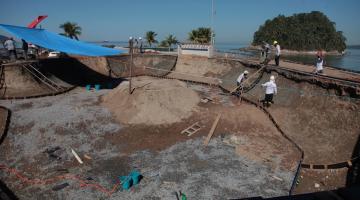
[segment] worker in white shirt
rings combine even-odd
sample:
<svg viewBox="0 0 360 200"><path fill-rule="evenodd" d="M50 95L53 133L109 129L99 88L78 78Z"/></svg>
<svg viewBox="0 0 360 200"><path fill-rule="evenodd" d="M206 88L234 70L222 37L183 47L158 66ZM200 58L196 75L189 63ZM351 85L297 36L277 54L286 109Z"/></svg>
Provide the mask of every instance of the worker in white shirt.
<svg viewBox="0 0 360 200"><path fill-rule="evenodd" d="M273 43L276 49L275 60L276 67L277 66L279 66L279 63L281 51L280 46L277 41L274 41Z"/></svg>
<svg viewBox="0 0 360 200"><path fill-rule="evenodd" d="M240 86L243 81L246 80L247 76L249 72L246 70L238 76L237 81L237 86Z"/></svg>
<svg viewBox="0 0 360 200"><path fill-rule="evenodd" d="M9 38L4 42L3 46L8 50L8 55L9 53L10 60L16 60L17 58L16 47L14 39L11 37Z"/></svg>
<svg viewBox="0 0 360 200"><path fill-rule="evenodd" d="M323 67L324 59L323 59L324 57L322 51L318 51L317 53L316 68L314 72L316 74L322 74L323 72Z"/></svg>
<svg viewBox="0 0 360 200"><path fill-rule="evenodd" d="M322 74L323 72L323 61L324 63L323 59L323 57L322 59L319 55L316 62L316 65L315 74Z"/></svg>
<svg viewBox="0 0 360 200"><path fill-rule="evenodd" d="M273 96L277 94L277 87L275 82L275 78L272 74L272 76L270 76L270 81L266 82L267 83L262 84L262 87L266 87L265 95L265 99L262 101L264 105L264 106L268 106L272 103L274 103L273 100Z"/></svg>
<svg viewBox="0 0 360 200"><path fill-rule="evenodd" d="M240 97L241 90L243 89L241 84L242 84L243 81L247 79L247 76L249 72L246 69L244 72L239 75L236 81L237 83L237 87L238 85L236 92L236 96Z"/></svg>

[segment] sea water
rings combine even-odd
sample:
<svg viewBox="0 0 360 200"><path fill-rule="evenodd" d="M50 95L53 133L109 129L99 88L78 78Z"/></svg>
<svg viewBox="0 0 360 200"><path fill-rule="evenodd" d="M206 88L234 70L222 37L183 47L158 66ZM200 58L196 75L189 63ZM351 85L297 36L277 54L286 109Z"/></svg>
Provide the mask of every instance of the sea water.
<svg viewBox="0 0 360 200"><path fill-rule="evenodd" d="M349 46L346 50L345 55L341 56L335 56L325 55L325 65L328 66L336 67L360 72L360 46ZM258 57L260 52L255 52L244 54L240 49L249 46L249 44L238 44L220 43L216 43L216 50L223 52L228 52L237 53L241 56L242 55L245 57L249 56ZM286 55L288 56L283 55L282 58L292 61L315 65L316 61L316 55Z"/></svg>

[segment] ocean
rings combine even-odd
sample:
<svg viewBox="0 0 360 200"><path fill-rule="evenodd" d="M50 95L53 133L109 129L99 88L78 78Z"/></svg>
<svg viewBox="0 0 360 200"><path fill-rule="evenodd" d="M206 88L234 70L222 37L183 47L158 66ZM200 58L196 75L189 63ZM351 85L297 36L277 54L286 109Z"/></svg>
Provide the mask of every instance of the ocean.
<svg viewBox="0 0 360 200"><path fill-rule="evenodd" d="M341 56L335 56L325 55L325 65L355 71L360 72L360 46L356 45L357 46L348 46L345 55ZM248 56L252 56L256 57L260 56L253 53L244 53L238 49L246 47L249 45L247 44L237 44L221 43L216 44L216 48L218 51L225 52L239 53L239 54L244 56L244 57ZM291 55L285 56L281 56L285 59L297 62L308 64L314 64L315 66L316 59L315 55Z"/></svg>

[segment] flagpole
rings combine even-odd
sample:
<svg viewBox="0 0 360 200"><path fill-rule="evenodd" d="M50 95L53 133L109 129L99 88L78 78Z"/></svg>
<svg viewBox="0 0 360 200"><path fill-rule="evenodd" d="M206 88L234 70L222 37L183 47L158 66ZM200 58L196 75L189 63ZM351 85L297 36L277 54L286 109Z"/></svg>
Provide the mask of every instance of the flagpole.
<svg viewBox="0 0 360 200"><path fill-rule="evenodd" d="M212 0L211 17L211 45L214 46L214 0Z"/></svg>

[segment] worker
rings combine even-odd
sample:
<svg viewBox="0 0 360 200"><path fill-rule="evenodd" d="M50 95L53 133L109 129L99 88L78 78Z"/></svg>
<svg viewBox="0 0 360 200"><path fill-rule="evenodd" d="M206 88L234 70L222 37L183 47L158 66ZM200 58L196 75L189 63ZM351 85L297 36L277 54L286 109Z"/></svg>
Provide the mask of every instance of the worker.
<svg viewBox="0 0 360 200"><path fill-rule="evenodd" d="M141 55L143 52L143 44L142 39L143 38L139 37L140 44L140 48L139 48Z"/></svg>
<svg viewBox="0 0 360 200"><path fill-rule="evenodd" d="M266 82L267 83L262 84L262 87L266 87L265 95L265 99L262 101L264 106L266 106L268 107L269 105L274 103L273 100L273 96L277 94L277 86L275 82L275 78L272 74L270 77L270 81Z"/></svg>
<svg viewBox="0 0 360 200"><path fill-rule="evenodd" d="M323 56L322 58L319 54L317 57L316 64L315 74L322 74L323 72L323 61L324 63Z"/></svg>
<svg viewBox="0 0 360 200"><path fill-rule="evenodd" d="M237 86L241 86L240 85L243 81L247 79L247 76L249 72L246 70L244 72L239 75L236 81L237 81Z"/></svg>
<svg viewBox="0 0 360 200"><path fill-rule="evenodd" d="M10 60L14 60L13 58L15 58L15 60L17 59L16 48L14 39L11 37L4 42L4 46L8 51L8 55L9 53Z"/></svg>
<svg viewBox="0 0 360 200"><path fill-rule="evenodd" d="M279 63L281 51L280 46L277 41L274 41L273 43L276 49L275 60L276 67L277 66L279 66Z"/></svg>
<svg viewBox="0 0 360 200"><path fill-rule="evenodd" d="M262 58L261 57L261 62L259 63L264 64L268 64L269 60L268 58L270 51L270 46L267 42L263 41L261 56Z"/></svg>
<svg viewBox="0 0 360 200"><path fill-rule="evenodd" d="M323 73L323 69L324 57L323 53L320 49L317 53L316 65L315 65L316 67L314 73L317 74L321 74Z"/></svg>
<svg viewBox="0 0 360 200"><path fill-rule="evenodd" d="M236 96L240 97L241 90L243 89L242 85L241 85L243 81L247 79L247 76L249 72L246 69L244 72L239 75L236 81L237 82L237 86L238 86L236 90Z"/></svg>
<svg viewBox="0 0 360 200"><path fill-rule="evenodd" d="M22 41L22 47L24 59L27 60L28 58L28 44L23 38Z"/></svg>

